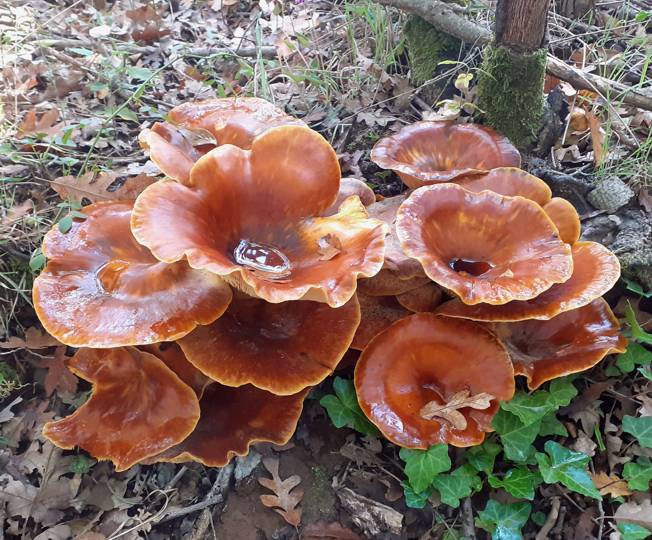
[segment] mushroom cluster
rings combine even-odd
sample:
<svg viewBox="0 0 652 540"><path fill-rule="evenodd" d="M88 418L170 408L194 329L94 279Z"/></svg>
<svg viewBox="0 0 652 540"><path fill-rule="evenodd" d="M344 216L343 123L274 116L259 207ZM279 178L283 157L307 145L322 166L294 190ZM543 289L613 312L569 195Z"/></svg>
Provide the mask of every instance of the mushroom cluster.
<svg viewBox="0 0 652 540"><path fill-rule="evenodd" d="M624 350L625 341L603 295L619 277L618 259L600 244L580 241L579 217L569 202L553 197L545 182L519 169L520 156L510 142L486 127L422 121L378 142L370 157L379 165L397 171L411 191L379 201L363 181L341 178L337 156L324 137L257 97L188 102L171 110L167 120L141 132L140 143L165 177L146 188L134 202L103 202L85 206L66 233L55 227L46 236L42 247L48 263L34 283L34 308L45 329L64 344L78 349L67 366L93 386L90 398L70 416L45 424L44 435L60 448L79 447L123 470L139 463L194 461L220 467L258 441L285 444L295 430L306 394L334 371L350 349L356 351L355 384L361 409L391 442L410 448L425 448L440 442L466 447L482 442L500 403L514 396L515 374L525 376L531 389L548 380L591 367L609 353Z"/></svg>
<svg viewBox="0 0 652 540"><path fill-rule="evenodd" d="M382 267L387 225L367 215L358 193L368 200L368 194L352 181L341 182L336 152L321 135L264 101L250 97L187 103L172 110L168 121L143 131L139 140L166 177L147 187L134 202L102 202L84 207L68 232L53 228L44 238L43 251L48 263L33 285L34 306L45 329L62 343L79 349L68 363L70 370L93 385L89 400L68 417L48 423L44 435L60 448L79 446L97 458L111 460L120 471L139 463L197 461L209 466L224 466L234 455L245 455L253 441L285 444L293 434L308 390L331 374L351 344L360 321L360 309L356 294L357 278L374 276Z"/></svg>
<svg viewBox="0 0 652 540"><path fill-rule="evenodd" d="M423 449L440 442L465 447L482 442L501 401L510 400L515 390L514 375L523 375L532 391L548 380L589 369L610 353L623 352L627 346L616 319L602 295L612 288L621 273L617 257L596 242L580 241L580 219L574 207L566 200L554 196L544 182L520 169L520 155L508 140L486 127L445 122L418 122L377 143L370 156L378 166L396 171L410 191L369 205L368 213L389 225L384 268L374 277L359 281L358 295L363 317L352 346L362 350L355 369L355 385L362 410L390 441L403 447Z"/></svg>

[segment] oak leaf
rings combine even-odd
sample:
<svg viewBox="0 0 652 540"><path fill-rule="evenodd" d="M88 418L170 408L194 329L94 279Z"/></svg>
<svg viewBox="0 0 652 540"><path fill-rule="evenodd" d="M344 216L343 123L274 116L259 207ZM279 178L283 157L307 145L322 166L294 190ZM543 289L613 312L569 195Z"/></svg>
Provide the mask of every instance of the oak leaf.
<svg viewBox="0 0 652 540"><path fill-rule="evenodd" d="M459 430L464 430L467 426L467 421L463 414L458 410L462 408L469 408L481 410L489 408L491 400L496 398L488 393L480 393L475 395L471 395L470 390L466 389L456 393L449 399L447 403L440 403L437 401L431 401L421 408L420 412L420 416L427 420L431 420L435 418L441 419L451 424L454 429Z"/></svg>
<svg viewBox="0 0 652 540"><path fill-rule="evenodd" d="M633 493L628 489L627 482L625 481L615 474L610 475L605 472L601 472L597 473L589 473L595 485L602 496L609 495L613 497L629 496Z"/></svg>
<svg viewBox="0 0 652 540"><path fill-rule="evenodd" d="M5 349L23 348L32 349L40 349L60 345L60 342L48 334L43 332L35 327L30 327L25 331L25 335L24 339L15 336L9 337L6 341L0 342L0 348Z"/></svg>
<svg viewBox="0 0 652 540"><path fill-rule="evenodd" d="M156 178L143 174L127 178L122 185L113 190L109 191L110 186L117 180L116 174L103 172L96 176L93 172L89 172L80 177L70 176L59 177L49 183L53 190L57 192L61 199L79 203L84 199L96 202L110 200L135 200L140 193L148 186L156 181Z"/></svg>
<svg viewBox="0 0 652 540"><path fill-rule="evenodd" d="M66 357L65 355L66 347L57 347L52 358L40 358L31 362L37 367L47 369L47 373L44 382L44 388L48 397L52 395L55 390L60 394L74 394L77 388L77 377L69 371L65 363Z"/></svg>
<svg viewBox="0 0 652 540"><path fill-rule="evenodd" d="M263 460L263 464L268 471L272 476L272 478L258 478L258 481L261 485L274 492L274 495L261 495L260 499L263 505L273 509L283 517L287 523L297 528L301 520L301 508L297 508L303 497L303 489L295 487L302 481L299 475L293 475L283 480L279 475L279 462L278 458L267 458Z"/></svg>
<svg viewBox="0 0 652 540"><path fill-rule="evenodd" d="M17 129L19 137L24 137L29 135L42 134L50 136L55 136L63 132L64 123L55 124L59 118L59 112L55 109L51 109L44 112L41 116L37 118L35 109L33 109L27 112L22 122L18 125Z"/></svg>

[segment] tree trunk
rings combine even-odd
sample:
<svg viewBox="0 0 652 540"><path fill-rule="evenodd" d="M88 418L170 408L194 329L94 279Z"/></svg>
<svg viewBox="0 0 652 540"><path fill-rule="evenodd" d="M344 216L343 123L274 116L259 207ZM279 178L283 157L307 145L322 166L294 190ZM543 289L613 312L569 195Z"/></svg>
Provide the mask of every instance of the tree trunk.
<svg viewBox="0 0 652 540"><path fill-rule="evenodd" d="M546 62L546 51L545 47L548 9L550 0L498 0L496 10L495 41L485 49L483 67L479 75L479 108L485 112L486 122L508 137L520 148L527 149L532 147L536 141L544 110L543 90Z"/></svg>

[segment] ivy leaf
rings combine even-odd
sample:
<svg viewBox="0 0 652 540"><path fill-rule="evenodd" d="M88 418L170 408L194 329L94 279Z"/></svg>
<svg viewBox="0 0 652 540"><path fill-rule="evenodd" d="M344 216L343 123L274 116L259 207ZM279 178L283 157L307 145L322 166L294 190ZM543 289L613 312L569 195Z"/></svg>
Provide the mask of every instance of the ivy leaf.
<svg viewBox="0 0 652 540"><path fill-rule="evenodd" d="M482 445L469 448L465 454L466 461L479 472L483 472L489 475L493 470L494 464L496 456L500 453L502 449L500 445L490 440L485 440Z"/></svg>
<svg viewBox="0 0 652 540"><path fill-rule="evenodd" d="M651 531L644 527L640 525L632 523L618 523L618 530L621 534L621 540L643 540L648 538L652 533Z"/></svg>
<svg viewBox="0 0 652 540"><path fill-rule="evenodd" d="M652 297L652 291L648 291L646 292L640 284L634 281L624 277L621 277L627 286L627 290L631 291L644 297L648 298ZM644 11L640 11L636 17L637 22L642 22L639 20L641 17L639 16L644 15L641 20L645 20L650 14Z"/></svg>
<svg viewBox="0 0 652 540"><path fill-rule="evenodd" d="M449 457L447 445L441 444L430 447L427 451L401 448L399 454L400 458L406 463L404 469L410 485L416 493L421 493L426 491L438 474L450 470L452 464Z"/></svg>
<svg viewBox="0 0 652 540"><path fill-rule="evenodd" d="M555 413L552 412L542 418L540 430L538 435L545 436L551 436L555 435L562 436L568 436L568 432L566 428L562 422L557 418Z"/></svg>
<svg viewBox="0 0 652 540"><path fill-rule="evenodd" d="M647 448L652 448L652 417L640 417L636 418L631 416L624 416L623 421L623 431L630 434L635 438L636 438L640 445Z"/></svg>
<svg viewBox="0 0 652 540"><path fill-rule="evenodd" d="M429 498L432 493L433 489L432 487L428 487L424 492L417 492L411 487L409 483L405 481L401 483L404 491L405 504L410 508L420 509L424 508Z"/></svg>
<svg viewBox="0 0 652 540"><path fill-rule="evenodd" d="M648 351L645 347L638 343L634 342L630 342L625 352L617 356L616 365L623 373L629 373L633 371L637 365L644 366L649 364L652 360L652 352Z"/></svg>
<svg viewBox="0 0 652 540"><path fill-rule="evenodd" d="M632 490L643 491L648 491L649 484L652 479L652 461L647 457L641 457L635 462L626 463L623 470L623 477L627 482L628 487Z"/></svg>
<svg viewBox="0 0 652 540"><path fill-rule="evenodd" d="M494 500L489 500L484 510L480 511L476 520L476 525L481 528L491 533L492 540L522 540L521 530L528 520L531 510L531 504L524 502L506 504L502 504Z"/></svg>
<svg viewBox="0 0 652 540"><path fill-rule="evenodd" d="M503 447L504 453L506 458L519 463L527 462L532 454L532 444L540 430L541 420L525 424L515 415L500 408L493 420L492 425L500 437Z"/></svg>
<svg viewBox="0 0 652 540"><path fill-rule="evenodd" d="M557 408L567 406L569 405L573 398L577 396L578 392L576 388L568 376L563 378L554 379L550 384L549 391L552 399Z"/></svg>
<svg viewBox="0 0 652 540"><path fill-rule="evenodd" d="M652 334L645 332L636 319L636 316L631 306L628 302L625 308L625 316L631 332L632 338L635 340L643 343L652 344Z"/></svg>
<svg viewBox="0 0 652 540"><path fill-rule="evenodd" d="M80 454L73 456L69 466L70 471L74 473L83 474L88 473L91 468L97 461L83 454Z"/></svg>
<svg viewBox="0 0 652 540"><path fill-rule="evenodd" d="M329 394L321 398L320 403L327 411L332 423L338 428L349 426L361 433L365 435L374 437L379 436L380 432L366 417L360 408L357 399L353 382L337 376L332 384L336 395Z"/></svg>
<svg viewBox="0 0 652 540"><path fill-rule="evenodd" d="M528 394L524 392L517 392L512 399L508 402L500 404L502 409L516 415L523 424L530 424L538 421L555 408L554 402L548 392L544 391L540 391L532 394Z"/></svg>
<svg viewBox="0 0 652 540"><path fill-rule="evenodd" d="M546 454L536 453L535 457L538 463L543 480L548 484L560 483L572 491L597 499L602 499L589 474L586 467L589 461L589 456L580 452L576 452L564 447L555 441L547 441L544 446Z"/></svg>
<svg viewBox="0 0 652 540"><path fill-rule="evenodd" d="M472 492L478 491L482 489L482 483L475 470L472 466L465 464L449 474L440 474L433 480L432 484L439 493L442 502L454 508L458 508L460 503L460 499L470 496Z"/></svg>
<svg viewBox="0 0 652 540"><path fill-rule="evenodd" d="M535 489L542 481L541 476L537 473L525 467L521 466L510 470L501 478L491 475L488 479L491 487L498 488L502 488L516 498L524 498L533 501Z"/></svg>

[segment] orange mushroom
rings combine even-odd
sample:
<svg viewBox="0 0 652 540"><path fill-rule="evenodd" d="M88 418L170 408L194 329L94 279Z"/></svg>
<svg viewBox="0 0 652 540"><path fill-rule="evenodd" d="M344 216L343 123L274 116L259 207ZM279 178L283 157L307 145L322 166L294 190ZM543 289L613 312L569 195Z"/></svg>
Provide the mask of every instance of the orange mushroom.
<svg viewBox="0 0 652 540"><path fill-rule="evenodd" d="M492 326L494 331L507 347L514 366L515 374L526 376L530 390L536 389L545 382L555 378L589 369L597 364L608 354L625 352L628 342L620 333L620 325L606 302L600 298L581 308L565 312L547 321L532 320L510 323L498 323Z"/></svg>
<svg viewBox="0 0 652 540"><path fill-rule="evenodd" d="M360 279L358 283L358 290L364 294L370 296L388 296L399 295L410 291L430 283L430 279L424 275L417 275L413 277L402 278L400 275L387 269L382 269L379 273L370 278Z"/></svg>
<svg viewBox="0 0 652 540"><path fill-rule="evenodd" d="M185 103L172 109L168 115L171 123L155 123L152 128L143 130L139 137L140 146L149 151L150 158L166 176L183 183L188 183L193 164L203 155L218 145L229 144L248 149L256 135L272 127L290 124L305 125L302 121L287 115L270 103L261 98L235 98L213 99Z"/></svg>
<svg viewBox="0 0 652 540"><path fill-rule="evenodd" d="M131 348L99 349L80 349L68 364L72 372L93 384L93 391L88 401L68 417L45 424L43 431L45 437L60 448L69 449L79 446L99 460L109 459L113 462L117 471L123 471L142 460L166 450L184 440L195 428L200 416L199 402L195 392L158 358L152 354Z"/></svg>
<svg viewBox="0 0 652 540"><path fill-rule="evenodd" d="M360 321L360 307L355 296L342 307L335 309L323 303L304 301L273 304L254 298L239 298L234 300L225 314L211 325L202 326L178 341L188 360L210 378L225 385L238 387L248 383L278 395L294 394L309 386L318 384L332 373L348 348Z"/></svg>
<svg viewBox="0 0 652 540"><path fill-rule="evenodd" d="M543 206L543 209L558 229L560 237L563 241L571 245L579 240L581 232L581 225L579 216L574 206L567 200L556 196Z"/></svg>
<svg viewBox="0 0 652 540"><path fill-rule="evenodd" d="M431 282L414 289L407 291L396 296L397 301L405 308L413 312L427 312L434 311L441 302L443 294L442 289L436 284Z"/></svg>
<svg viewBox="0 0 652 540"><path fill-rule="evenodd" d="M620 277L620 265L617 257L605 247L595 242L577 242L572 246L573 266L573 274L566 282L554 285L535 298L525 301L515 301L500 305L479 304L467 305L455 298L439 307L438 313L452 317L458 317L480 321L501 322L511 322L532 319L547 320L567 311L574 310L590 303L604 294L612 288Z"/></svg>
<svg viewBox="0 0 652 540"><path fill-rule="evenodd" d="M306 125L303 121L286 114L271 103L263 99L250 97L210 99L190 102L182 104L172 109L168 115L169 121L180 127L190 130L202 130L211 134L218 145L231 144L244 149L249 149L255 137L270 128L286 125Z"/></svg>
<svg viewBox="0 0 652 540"><path fill-rule="evenodd" d="M402 250L396 234L395 223L398 209L407 198L409 194L405 193L400 195L383 199L368 206L367 211L370 217L380 220L387 224L387 230L385 255L383 267L385 271L378 274L368 281L370 287L378 288L378 295L382 289L384 294L398 294L405 291L404 285L393 291L394 285L390 286L390 278L394 281L416 278L426 278L422 268L419 262L407 256ZM377 281L379 286L373 287Z"/></svg>
<svg viewBox="0 0 652 540"><path fill-rule="evenodd" d="M180 338L201 324L209 324L222 315L231 300L231 291L224 281L210 272L192 269L183 261L167 265L154 258L149 251L137 243L130 232L130 218L133 202L122 201L97 203L83 208L84 220L75 219L70 230L64 234L56 227L47 233L43 243L43 253L48 259L47 265L34 282L33 297L36 312L45 329L61 342L71 346L100 348L147 344Z"/></svg>
<svg viewBox="0 0 652 540"><path fill-rule="evenodd" d="M558 231L539 205L521 197L505 197L489 191L473 193L455 184L439 184L416 189L400 208L397 215L396 228L401 247L407 256L417 259L422 265L425 272L433 281L457 294L464 303L472 305L482 303L497 305L516 300L526 300L536 297L556 283L562 283L571 277L573 265L570 247L559 238Z"/></svg>
<svg viewBox="0 0 652 540"><path fill-rule="evenodd" d="M408 187L415 188L439 182L450 182L461 176L483 173L497 167L519 167L521 162L520 154L507 138L500 135L488 127L475 124L456 124L449 122L437 122L425 121L415 123L405 127L395 134L379 140L371 151L371 160L382 168L394 170Z"/></svg>
<svg viewBox="0 0 652 540"><path fill-rule="evenodd" d="M516 167L499 167L489 171L485 174L459 177L454 181L469 191L476 192L489 190L504 196L520 196L534 201L542 206L551 201L552 193L550 187L542 180Z"/></svg>
<svg viewBox="0 0 652 540"><path fill-rule="evenodd" d="M442 443L463 447L479 444L483 441L485 432L491 431L491 421L498 409L500 401L510 400L514 393L514 371L505 348L495 336L477 323L447 318L428 313L418 313L396 322L373 339L362 353L355 369L355 385L360 406L365 414L391 442L404 447L422 449Z"/></svg>
<svg viewBox="0 0 652 540"><path fill-rule="evenodd" d="M355 195L359 197L361 202L364 206L368 206L375 202L375 195L372 189L363 181L356 178L347 177L345 178L341 178L339 191L335 201L324 213L325 216L332 215L336 213L343 202L351 196Z"/></svg>
<svg viewBox="0 0 652 540"><path fill-rule="evenodd" d="M205 391L200 402L201 408L201 417L193 433L181 443L150 459L146 462L172 462L176 463L195 461L211 467L223 467L235 456L243 456L247 454L251 445L257 442L269 442L279 445L287 444L296 428L308 389L293 395L279 396L254 387L250 385L234 388L213 383Z"/></svg>
<svg viewBox="0 0 652 540"><path fill-rule="evenodd" d="M200 371L191 363L187 359L182 350L177 343L168 342L142 346L137 348L156 356L169 368L187 385L193 389L200 399L206 387L214 381L205 375Z"/></svg>
<svg viewBox="0 0 652 540"><path fill-rule="evenodd" d="M210 144L193 145L190 139L178 129L166 123L155 123L151 129L144 129L139 136L139 142L141 147L149 151L150 158L162 172L168 177L183 183L188 183L190 176L190 171L195 162L203 155L216 146L215 144Z"/></svg>
<svg viewBox="0 0 652 540"><path fill-rule="evenodd" d="M165 180L148 187L136 200L131 224L132 232L139 242L149 248L157 259L170 263L186 258L191 267L210 271L246 293L274 303L299 299L322 301L335 308L345 304L355 293L357 277L370 277L380 270L383 261L385 226L381 221L369 219L359 199L353 196L345 200L336 215L318 218L334 201L338 193L340 173L336 153L321 135L304 126L282 126L267 130L253 141L250 151L228 145L220 146L202 157L192 168L189 186Z"/></svg>
<svg viewBox="0 0 652 540"><path fill-rule="evenodd" d="M361 315L361 321L356 331L352 342L349 347L355 350L362 351L375 336L398 320L410 315L410 311L399 303L395 296L368 296L359 292L357 296L360 305Z"/></svg>

